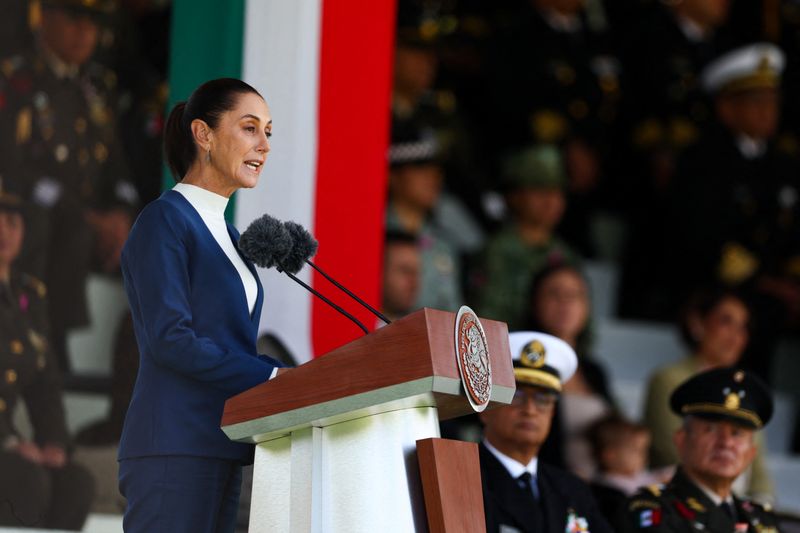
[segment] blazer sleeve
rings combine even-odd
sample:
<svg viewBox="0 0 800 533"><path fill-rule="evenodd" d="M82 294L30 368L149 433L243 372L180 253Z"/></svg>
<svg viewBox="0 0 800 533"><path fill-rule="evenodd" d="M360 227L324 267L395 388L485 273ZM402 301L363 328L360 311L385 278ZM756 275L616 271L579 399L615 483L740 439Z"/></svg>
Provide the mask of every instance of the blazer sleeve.
<svg viewBox="0 0 800 533"><path fill-rule="evenodd" d="M132 307L138 310L144 348L157 363L194 379L206 382L233 395L266 381L276 366L273 362L259 357L255 354L233 351L221 345L213 339L197 335L193 327L189 296L190 292L188 254L183 236L187 230L178 216L171 216L156 202L140 216L123 253L122 262L124 277Z"/></svg>

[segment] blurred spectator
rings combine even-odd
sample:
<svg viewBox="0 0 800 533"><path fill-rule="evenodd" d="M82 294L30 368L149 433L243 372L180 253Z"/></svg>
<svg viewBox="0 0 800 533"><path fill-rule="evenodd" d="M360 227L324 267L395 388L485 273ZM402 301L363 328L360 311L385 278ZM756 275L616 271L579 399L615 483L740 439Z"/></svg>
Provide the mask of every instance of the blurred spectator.
<svg viewBox="0 0 800 533"><path fill-rule="evenodd" d="M561 397L550 434L539 454L553 464L563 466L585 480L591 479L596 467L586 433L593 423L615 411L605 370L590 354L590 313L591 309L588 284L582 273L570 265L547 266L534 277L530 292L530 319L526 328L551 334L567 342L578 354L578 367L572 378L564 383Z"/></svg>
<svg viewBox="0 0 800 533"><path fill-rule="evenodd" d="M665 295L671 299L669 308L675 309L690 288L716 283L742 288L754 305L754 332L751 349L742 364L768 379L770 360L778 334L787 328L796 330L800 322L800 194L797 177L800 173L798 160L773 142L780 113L780 83L784 57L780 50L769 44L756 44L734 50L710 64L704 74L705 87L713 94L719 124L682 157L671 196L670 220L672 229L663 260L668 274L663 277Z"/></svg>
<svg viewBox="0 0 800 533"><path fill-rule="evenodd" d="M627 507L628 527L623 531L698 531L721 532L778 531L777 522L770 506L740 498L734 491L733 483L752 463L757 450L754 434L768 424L773 414L774 406L770 390L756 375L734 368L716 368L697 374L681 384L672 393L669 400L672 411L682 417L682 423L672 438L679 456L679 464L674 475L666 485L644 487L629 499Z"/></svg>
<svg viewBox="0 0 800 533"><path fill-rule="evenodd" d="M477 290L477 301L481 316L507 322L510 330L518 329L523 326L532 277L549 264L578 264L578 255L553 232L561 219L565 206L564 189L566 178L562 158L558 149L551 145L538 145L515 152L506 158L503 172L507 187L507 199L511 220L506 226L490 239L483 256L483 263L473 280Z"/></svg>
<svg viewBox="0 0 800 533"><path fill-rule="evenodd" d="M482 245L483 235L479 227L456 199L442 194L443 176L440 147L432 130L420 126L413 122L395 121L392 127L392 142L389 152L390 169L389 176L389 195L386 224L387 231L400 231L416 236L420 247L422 264L420 289L415 307L429 307L454 311L462 304L461 255L476 251Z"/></svg>
<svg viewBox="0 0 800 533"><path fill-rule="evenodd" d="M115 128L113 91L116 78L114 73L90 61L98 40L100 22L113 5L111 0L84 2L77 0L42 0L40 28L34 48L4 60L0 83L0 96L4 102L0 112L0 174L20 188L35 210L28 227L28 235L20 262L27 270L43 276L50 290L52 343L63 370L69 370L65 342L66 330L88 324L85 281L91 267L110 273L117 273L120 253L130 227L134 209L138 202L136 189L127 178L128 174Z"/></svg>
<svg viewBox="0 0 800 533"><path fill-rule="evenodd" d="M616 148L619 155L616 176L620 178L614 185L618 190L624 188L629 194L617 195L621 209L627 214L630 233L624 264L620 314L642 318L672 319L661 300L666 296L653 289L654 281L660 275L669 275L668 269L662 274L651 258L662 254L663 242L653 235L663 235L671 226L671 220L667 214L667 189L674 176L677 158L684 149L698 140L714 118L712 101L701 85L702 70L725 48L724 24L728 16L730 0L683 0L678 2L658 3L637 21L622 49L630 97L625 99L624 118L627 136Z"/></svg>
<svg viewBox="0 0 800 533"><path fill-rule="evenodd" d="M644 409L644 422L654 436L651 451L651 465L655 467L668 466L677 463L678 457L671 437L680 425L680 418L671 412L668 399L677 385L699 372L718 367L729 367L737 365L748 342L750 318L750 312L746 304L736 292L726 289L700 291L689 304L681 325L681 331L693 354L676 363L659 369L649 378ZM757 439L759 450L751 469L735 487L758 500L771 500L773 490L765 459L763 438L759 435Z"/></svg>
<svg viewBox="0 0 800 533"><path fill-rule="evenodd" d="M638 488L663 482L671 477L671 469L668 473L648 472L647 467L648 455L651 438L649 432L645 426L630 421L618 415L614 414L599 420L590 427L587 433L598 469L590 486L600 509L615 531L622 531L625 523L626 499L634 494Z"/></svg>
<svg viewBox="0 0 800 533"><path fill-rule="evenodd" d="M562 229L563 236L586 256L593 252L589 236L589 217L596 208L597 192L609 143L613 137L621 84L621 68L619 60L611 49L603 8L599 2L592 2L590 10L585 0L528 0L527 5L509 25L496 30L492 55L492 99L495 146L498 152L531 144L556 144L562 147L568 180L564 188L569 197L569 205Z"/></svg>
<svg viewBox="0 0 800 533"><path fill-rule="evenodd" d="M118 491L118 472L117 451L124 420L131 398L139 366L139 354L134 333L132 315L127 312L122 318L115 339L112 364L111 389L111 406L107 417L80 429L75 437L74 460L89 470L92 474L98 489L91 507L92 512L108 514L123 514L125 506L125 500Z"/></svg>
<svg viewBox="0 0 800 533"><path fill-rule="evenodd" d="M483 411L478 415L484 426L484 438L479 447L485 514L488 532L518 531L523 533L588 531L599 532L612 532L599 510L588 486L572 474L550 464L538 454L548 433L563 380L570 378L577 364L575 353L566 343L550 335L537 332L524 331L509 333L509 346L513 363L516 388L511 404Z"/></svg>
<svg viewBox="0 0 800 533"><path fill-rule="evenodd" d="M3 16L0 20L0 57L6 57L30 45L33 41L33 35L31 25L36 20L32 20L38 12L34 10L32 15L31 2L28 0L6 0L3 4L4 11Z"/></svg>
<svg viewBox="0 0 800 533"><path fill-rule="evenodd" d="M397 232L390 232L386 234L384 249L384 261L382 309L383 314L391 320L403 317L415 309L415 304L418 298L421 274L421 262L419 246L415 237L409 234Z"/></svg>
<svg viewBox="0 0 800 533"><path fill-rule="evenodd" d="M485 207L485 196L488 192L483 161L479 158L483 152L476 149L472 136L473 129L467 124L458 107L457 99L453 91L436 87L442 39L455 30L455 21L450 9L446 9L443 2L436 0L406 0L398 3L398 26L394 62L392 101L392 121L413 122L434 132L439 146L441 163L445 172L445 188L459 199L480 222L489 223L492 215L497 216L497 212L487 213Z"/></svg>
<svg viewBox="0 0 800 533"><path fill-rule="evenodd" d="M162 134L168 95L167 76L171 13L170 2L165 0L122 0L102 29L97 52L94 56L98 62L111 69L118 76L116 85L118 128L133 180L143 205L157 198L161 191L163 170L162 151Z"/></svg>
<svg viewBox="0 0 800 533"><path fill-rule="evenodd" d="M37 279L18 270L13 264L22 247L24 228L21 197L0 191L0 329L4 340L0 354L0 470L0 526L19 526L80 530L88 514L94 491L93 481L88 472L71 461L67 453L68 440L58 367L49 348L45 285ZM14 415L20 398L24 401L34 432L32 442L18 432L14 425Z"/></svg>

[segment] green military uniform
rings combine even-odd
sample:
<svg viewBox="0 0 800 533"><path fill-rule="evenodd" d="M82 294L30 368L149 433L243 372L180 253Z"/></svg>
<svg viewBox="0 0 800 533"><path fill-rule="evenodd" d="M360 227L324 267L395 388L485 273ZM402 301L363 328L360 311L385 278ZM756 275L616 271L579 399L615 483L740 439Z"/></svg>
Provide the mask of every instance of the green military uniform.
<svg viewBox="0 0 800 533"><path fill-rule="evenodd" d="M456 311L464 303L460 287L460 277L461 271L459 257L454 247L441 236L432 220L428 220L416 234L420 248L421 274L418 296L415 308L428 307L445 310ZM386 225L387 231L406 231L399 219L390 206L387 208Z"/></svg>
<svg viewBox="0 0 800 533"><path fill-rule="evenodd" d="M718 506L682 471L678 470L672 480L665 486L653 486L641 490L629 500L628 509L630 531L646 531L656 533L671 533L705 531L710 532L737 532L764 533L777 532L777 521L770 508L751 501L733 498L734 519Z"/></svg>
<svg viewBox="0 0 800 533"><path fill-rule="evenodd" d="M497 233L488 242L478 271L472 278L477 293L478 307L481 316L507 322L510 330L520 329L526 326L525 320L528 314L531 283L535 274L548 265L561 264L580 265L579 255L550 229L550 236L543 242L532 244L524 241L516 222L512 222ZM561 190L565 182L565 173L560 153L554 146L539 145L512 153L504 161L504 178L512 196L522 189L547 190ZM514 213L517 218L521 213Z"/></svg>
<svg viewBox="0 0 800 533"><path fill-rule="evenodd" d="M90 507L93 496L93 480L84 468L69 462L62 468L50 468L28 461L13 450L20 438L13 424L13 414L19 398L24 400L34 431L34 439L39 446L54 445L65 448L68 442L58 368L48 348L48 338L45 285L34 277L12 271L9 284L0 283L0 445L0 516L0 525L11 526L21 525L67 529L81 529Z"/></svg>
<svg viewBox="0 0 800 533"><path fill-rule="evenodd" d="M726 501L719 492L700 486L706 469L710 469L707 457L700 456L694 451L690 453L682 452L681 461L675 475L667 485L642 489L627 502L628 527L629 531L678 532L704 531L717 532L745 532L756 533L777 532L777 520L768 507L737 498L731 491ZM750 432L762 429L772 417L774 406L770 391L755 375L733 368L717 368L697 374L680 384L669 397L669 405L672 412L683 417L692 417L715 423L721 421ZM735 438L713 427L708 431L705 426L699 428L686 425L683 438L688 440L691 432L703 432L707 447L700 448L708 454L714 454L723 438ZM737 461L742 460L745 450L731 451ZM696 442L684 440L682 446L694 446ZM727 488L729 492L733 483L731 478ZM708 440L705 435L713 435L713 440Z"/></svg>
<svg viewBox="0 0 800 533"><path fill-rule="evenodd" d="M24 269L44 278L51 292L51 323L57 350L67 329L85 325L88 321L85 297L85 281L92 264L94 234L84 218L89 209L134 209L138 200L135 188L128 179L128 171L120 151L115 129L113 99L115 75L99 65L88 64L79 68L67 65L43 48L39 47L0 61L0 173L10 188L20 192L30 205L25 246L20 262Z"/></svg>
<svg viewBox="0 0 800 533"><path fill-rule="evenodd" d="M680 425L682 420L670 410L668 400L670 395L677 386L702 370L701 361L696 357L691 356L659 369L650 377L647 387L643 418L643 422L651 432L652 442L650 450L650 467L655 468L672 465L678 462L677 452L671 438ZM768 501L774 498L772 481L767 465L766 457L767 451L762 433L758 433L755 437L758 445L758 451L750 470L744 476L747 482L745 495Z"/></svg>
<svg viewBox="0 0 800 533"><path fill-rule="evenodd" d="M478 308L481 316L506 322L511 330L518 329L524 326L524 318L529 300L531 282L536 273L548 265L561 263L578 264L580 259L565 242L554 235L546 244L530 245L524 242L514 226L507 226L491 238L486 248L481 276Z"/></svg>

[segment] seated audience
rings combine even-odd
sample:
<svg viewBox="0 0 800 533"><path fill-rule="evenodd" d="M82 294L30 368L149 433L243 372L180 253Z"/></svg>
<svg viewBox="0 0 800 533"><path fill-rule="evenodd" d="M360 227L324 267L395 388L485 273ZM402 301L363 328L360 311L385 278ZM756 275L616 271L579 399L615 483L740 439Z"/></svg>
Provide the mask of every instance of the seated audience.
<svg viewBox="0 0 800 533"><path fill-rule="evenodd" d="M753 461L758 449L754 435L768 423L773 413L773 402L769 388L753 374L733 368L716 368L696 375L679 385L668 399L672 412L682 417L682 423L675 433L673 439L679 458L677 471L666 486L649 486L631 497L627 505L627 530L658 533L684 531L735 532L777 531L777 520L769 507L737 497L732 488L734 482Z"/></svg>
<svg viewBox="0 0 800 533"><path fill-rule="evenodd" d="M775 341L783 331L798 331L800 324L800 191L797 179L800 168L796 147L778 141L781 112L781 86L785 57L781 50L771 44L759 43L736 49L711 62L703 73L703 83L713 98L717 122L680 160L671 195L670 230L668 241L663 245L665 273L661 286L676 308L685 300L687 291L710 284L722 284L745 291L753 307L753 334L742 364L767 380Z"/></svg>
<svg viewBox="0 0 800 533"><path fill-rule="evenodd" d="M557 147L550 145L537 145L518 151L507 157L504 163L504 176L507 191L506 198L511 217L507 225L490 239L485 250L481 267L474 277L477 293L477 305L481 316L506 322L511 330L522 328L532 276L550 264L563 263L575 264L579 262L576 253L553 232L563 216L565 206L564 187L566 178L563 160Z"/></svg>
<svg viewBox="0 0 800 533"><path fill-rule="evenodd" d="M590 303L588 283L581 272L572 266L561 264L546 267L534 277L530 292L530 316L526 327L551 334L567 342L578 353L578 367L573 377L565 382L551 432L540 454L550 462L564 467L585 480L591 479L595 466L593 458L585 433L593 423L615 410L605 370L590 354L591 327L590 318Z"/></svg>
<svg viewBox="0 0 800 533"><path fill-rule="evenodd" d="M653 484L670 478L673 471L651 472L647 470L648 453L651 440L649 432L645 426L630 421L618 415L613 414L593 424L588 433L597 467L591 486L595 498L603 514L616 531L621 530L624 523L624 514L626 499L637 491L640 487Z"/></svg>
<svg viewBox="0 0 800 533"><path fill-rule="evenodd" d="M382 299L382 313L391 320L403 317L415 309L420 283L420 252L416 237L408 234L397 232L390 232L386 234L384 249L384 265Z"/></svg>
<svg viewBox="0 0 800 533"><path fill-rule="evenodd" d="M71 461L68 452L69 439L66 426L58 366L49 347L46 290L44 283L16 269L13 264L22 247L24 228L21 198L6 192L0 192L0 329L4 342L0 343L0 424L0 526L49 528L79 530L83 527L94 495L94 481L86 470ZM14 414L20 399L24 402L33 430L33 440L22 434L14 426Z"/></svg>
<svg viewBox="0 0 800 533"><path fill-rule="evenodd" d="M395 121L392 127L392 143L389 150L389 196L386 214L386 231L401 231L412 235L417 238L421 252L421 281L417 300L414 307L429 307L453 311L463 304L461 272L461 254L475 252L482 243L482 232L464 208L453 198L443 194L443 174L439 144L431 130L420 127L412 122Z"/></svg>
<svg viewBox="0 0 800 533"><path fill-rule="evenodd" d="M610 532L610 528L600 512L587 485L572 474L539 460L538 453L548 433L563 382L569 380L577 366L577 357L570 346L553 336L536 332L515 332L508 335L517 387L511 404L484 411L478 415L485 427L484 438L479 448L487 532L493 533L511 531L534 533L545 531L577 531Z"/></svg>
<svg viewBox="0 0 800 533"><path fill-rule="evenodd" d="M690 303L681 325L683 335L692 353L681 361L657 370L649 379L644 410L644 422L653 435L653 444L651 450L651 465L655 467L670 466L678 461L677 451L672 442L671 435L680 427L680 418L672 413L669 408L668 398L677 385L699 372L712 368L733 366L738 363L747 344L749 335L750 313L747 305L736 292L726 289L710 289L697 293ZM759 452L756 456L752 470L740 483L745 486L738 488L753 498L771 500L772 485L763 454Z"/></svg>

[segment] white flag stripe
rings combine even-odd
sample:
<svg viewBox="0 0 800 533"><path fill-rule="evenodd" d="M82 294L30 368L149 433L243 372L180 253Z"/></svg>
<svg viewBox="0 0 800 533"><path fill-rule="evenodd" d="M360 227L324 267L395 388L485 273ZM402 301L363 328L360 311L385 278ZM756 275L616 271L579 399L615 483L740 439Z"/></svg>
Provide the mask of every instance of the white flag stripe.
<svg viewBox="0 0 800 533"><path fill-rule="evenodd" d="M293 220L313 231L313 222L317 155L317 125L321 0L249 0L246 5L243 62L243 79L258 89L270 105L273 121L272 149L258 185L255 189L238 193L236 207L235 224L242 231L252 221L266 212L282 220ZM260 332L272 332L281 339L301 363L311 358L311 295L284 275L273 271L259 271L266 292ZM309 284L311 276L305 268L298 276Z"/></svg>

